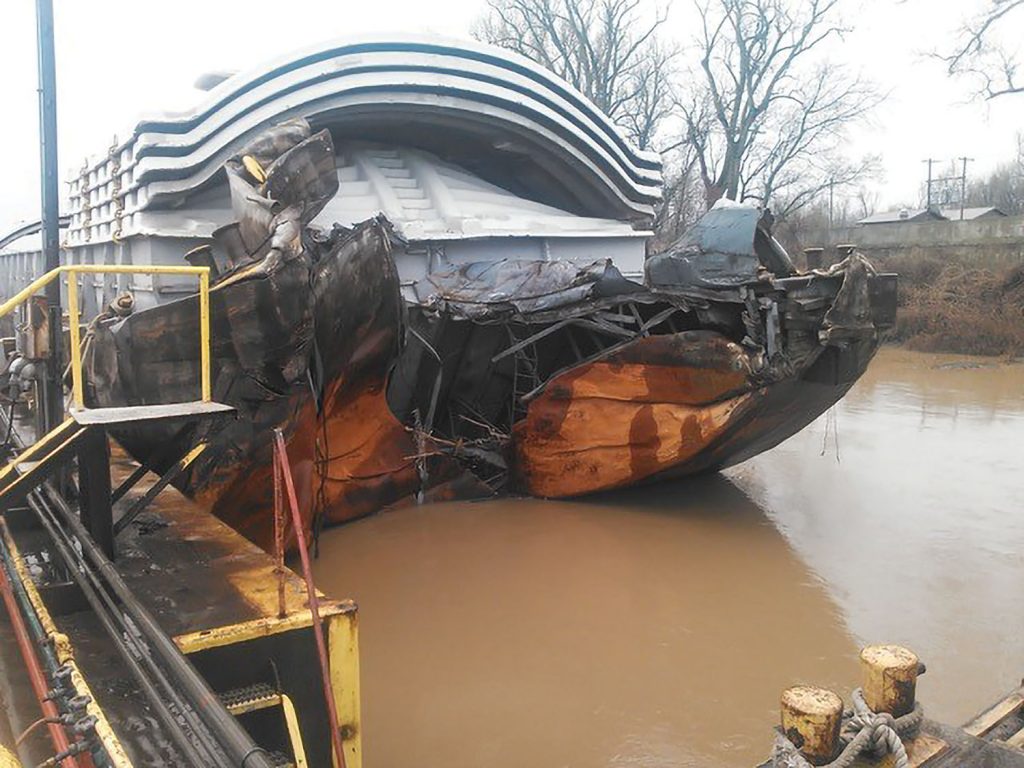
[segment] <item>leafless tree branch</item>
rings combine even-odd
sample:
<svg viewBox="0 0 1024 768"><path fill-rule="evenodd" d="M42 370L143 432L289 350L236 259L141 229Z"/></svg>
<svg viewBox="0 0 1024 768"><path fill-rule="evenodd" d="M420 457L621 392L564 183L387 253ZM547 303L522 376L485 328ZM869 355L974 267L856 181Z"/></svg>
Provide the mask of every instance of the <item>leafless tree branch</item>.
<svg viewBox="0 0 1024 768"><path fill-rule="evenodd" d="M961 27L955 44L950 51L932 54L945 64L950 75L966 77L974 81L976 93L986 99L1024 92L1024 84L1019 79L1019 61L1016 53L1003 46L996 38L997 29L1006 24L1006 18L1015 11L1024 8L1024 0L989 0L982 12Z"/></svg>
<svg viewBox="0 0 1024 768"><path fill-rule="evenodd" d="M677 105L685 123L686 138L696 154L695 164L704 185L708 207L723 196L736 200L753 199L782 206L775 215L795 210L830 181L822 175L834 171L846 129L874 107L882 98L871 84L837 66L823 62L818 52L826 41L846 32L836 18L837 0L807 0L799 4L779 0L693 0L700 20L696 38L700 68L694 72L698 86ZM868 167L857 164L844 168L843 179L858 168L864 173Z"/></svg>
<svg viewBox="0 0 1024 768"><path fill-rule="evenodd" d="M472 31L477 38L518 52L542 64L584 93L643 149L653 147L660 126L671 112L672 65L678 51L658 40L658 31L667 19L666 9L657 9L653 18L645 18L640 11L640 0L488 0L488 10Z"/></svg>

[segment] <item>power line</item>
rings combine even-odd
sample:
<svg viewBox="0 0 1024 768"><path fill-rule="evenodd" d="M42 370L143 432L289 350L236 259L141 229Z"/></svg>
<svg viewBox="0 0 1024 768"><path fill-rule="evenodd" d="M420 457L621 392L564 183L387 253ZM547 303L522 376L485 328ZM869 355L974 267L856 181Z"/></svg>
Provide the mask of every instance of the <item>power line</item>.
<svg viewBox="0 0 1024 768"><path fill-rule="evenodd" d="M964 220L964 210L966 194L966 185L967 163L972 161L975 159L964 156L959 158L962 162L961 184L960 205L960 220Z"/></svg>
<svg viewBox="0 0 1024 768"><path fill-rule="evenodd" d="M933 174L932 170L935 163L940 162L940 160L931 158L928 158L922 161L928 164L928 168L926 202L926 209L931 209L932 205L932 196Z"/></svg>

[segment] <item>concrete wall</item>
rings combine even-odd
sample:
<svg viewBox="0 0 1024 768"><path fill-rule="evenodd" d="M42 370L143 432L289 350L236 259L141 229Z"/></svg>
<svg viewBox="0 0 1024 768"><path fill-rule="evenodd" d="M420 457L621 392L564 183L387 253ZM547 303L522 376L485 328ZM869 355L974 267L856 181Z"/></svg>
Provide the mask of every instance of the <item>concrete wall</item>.
<svg viewBox="0 0 1024 768"><path fill-rule="evenodd" d="M903 223L860 225L808 232L800 238L805 246L823 246L830 250L838 244L852 243L868 255L907 257L917 256L947 258L983 266L1006 266L1024 261L1024 216L987 218L971 221L931 221Z"/></svg>

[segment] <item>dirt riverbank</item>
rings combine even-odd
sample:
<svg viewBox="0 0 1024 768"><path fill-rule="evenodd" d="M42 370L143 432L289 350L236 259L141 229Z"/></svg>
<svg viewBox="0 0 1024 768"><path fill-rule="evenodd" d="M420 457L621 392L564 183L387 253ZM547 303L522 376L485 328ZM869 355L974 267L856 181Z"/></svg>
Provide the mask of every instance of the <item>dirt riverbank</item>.
<svg viewBox="0 0 1024 768"><path fill-rule="evenodd" d="M912 350L1015 357L1024 354L1024 264L994 268L978 267L931 257L903 258L892 256L872 259L878 270L899 272L899 308L896 325L890 332L890 340Z"/></svg>

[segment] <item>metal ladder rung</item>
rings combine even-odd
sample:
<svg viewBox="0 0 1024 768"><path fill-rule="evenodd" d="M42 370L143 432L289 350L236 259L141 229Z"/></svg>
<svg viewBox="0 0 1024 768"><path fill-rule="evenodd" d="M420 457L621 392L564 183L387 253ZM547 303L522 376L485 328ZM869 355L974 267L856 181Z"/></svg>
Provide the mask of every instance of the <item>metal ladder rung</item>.
<svg viewBox="0 0 1024 768"><path fill-rule="evenodd" d="M264 684L257 684L238 689L230 690L220 694L220 698L226 709L234 716L281 705L281 694L268 685Z"/></svg>
<svg viewBox="0 0 1024 768"><path fill-rule="evenodd" d="M226 709L235 717L276 706L281 707L294 757L294 763L283 763L279 765L294 765L294 768L308 768L296 711L289 697L263 682L252 685L223 692L219 696Z"/></svg>

